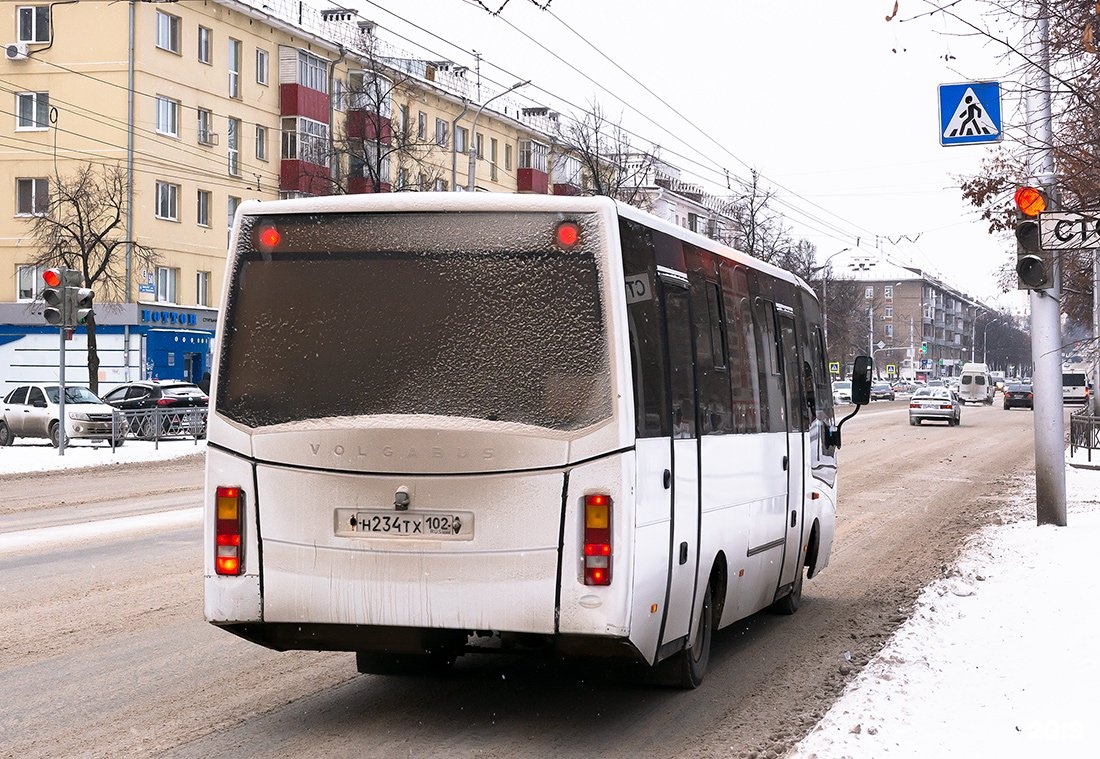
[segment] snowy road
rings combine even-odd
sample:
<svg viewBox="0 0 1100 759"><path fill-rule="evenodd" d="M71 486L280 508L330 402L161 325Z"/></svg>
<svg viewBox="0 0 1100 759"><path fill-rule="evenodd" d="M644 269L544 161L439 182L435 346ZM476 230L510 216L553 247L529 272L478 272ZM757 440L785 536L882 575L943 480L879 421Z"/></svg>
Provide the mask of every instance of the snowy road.
<svg viewBox="0 0 1100 759"><path fill-rule="evenodd" d="M525 659L486 657L461 659L451 675L435 680L357 676L350 653L277 653L253 645L203 623L200 573L201 529L196 521L141 523L148 512L186 515L200 497L202 474L200 460L136 464L89 472L0 477L5 499L0 508L0 715L3 752L25 757L142 755L331 756L734 756L783 751L810 730L849 678L873 655L905 616L902 610L954 555L961 540L1031 475L1031 413L967 407L961 427L908 426L904 401L875 403L844 427L839 532L828 571L806 584L804 606L793 618L759 615L716 634L710 669L703 687L688 693L653 687L634 678L577 667L564 670ZM99 532L60 539L61 525L78 522L100 523ZM33 545L16 542L51 526L60 537Z"/></svg>

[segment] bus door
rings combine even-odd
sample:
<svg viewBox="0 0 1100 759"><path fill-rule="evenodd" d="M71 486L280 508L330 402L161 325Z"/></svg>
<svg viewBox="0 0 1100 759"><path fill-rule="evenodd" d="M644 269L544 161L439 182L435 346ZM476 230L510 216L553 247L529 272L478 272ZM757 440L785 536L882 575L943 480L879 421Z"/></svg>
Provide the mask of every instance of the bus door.
<svg viewBox="0 0 1100 759"><path fill-rule="evenodd" d="M661 276L667 339L672 448L670 558L668 593L661 645L687 637L693 619L698 560L700 512L699 445L697 432L694 353L688 280Z"/></svg>
<svg viewBox="0 0 1100 759"><path fill-rule="evenodd" d="M807 404L803 396L802 385L805 366L799 352L793 309L777 302L776 307L782 366L782 384L784 389L787 433L787 489L786 538L783 562L779 585L783 586L795 582L796 572L801 570L803 535L805 476L806 461L805 434L810 422Z"/></svg>

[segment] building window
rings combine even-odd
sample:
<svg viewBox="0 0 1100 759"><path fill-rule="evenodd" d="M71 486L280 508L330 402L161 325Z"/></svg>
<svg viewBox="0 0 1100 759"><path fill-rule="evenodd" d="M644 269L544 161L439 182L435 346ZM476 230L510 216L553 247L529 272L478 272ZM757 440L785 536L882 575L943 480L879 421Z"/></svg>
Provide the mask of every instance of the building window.
<svg viewBox="0 0 1100 759"><path fill-rule="evenodd" d="M257 160L264 161L268 161L268 131L267 127L257 124L255 133L256 145L255 155Z"/></svg>
<svg viewBox="0 0 1100 759"><path fill-rule="evenodd" d="M282 122L282 159L302 160L322 166L328 166L327 151L328 128L326 124L303 117L283 117Z"/></svg>
<svg viewBox="0 0 1100 759"><path fill-rule="evenodd" d="M179 17L157 10L156 15L156 46L162 49L179 54L180 50L180 27L181 21Z"/></svg>
<svg viewBox="0 0 1100 759"><path fill-rule="evenodd" d="M497 164L498 156L498 142L496 138L490 138L490 177L491 181L498 181L498 168Z"/></svg>
<svg viewBox="0 0 1100 759"><path fill-rule="evenodd" d="M337 78L333 80L332 104L334 111L343 111L345 104L345 93L344 80Z"/></svg>
<svg viewBox="0 0 1100 759"><path fill-rule="evenodd" d="M505 172L512 172L512 145L506 143L504 157L505 155Z"/></svg>
<svg viewBox="0 0 1100 759"><path fill-rule="evenodd" d="M884 286L884 298L887 300L892 300L893 296L893 286L886 285L888 286Z"/></svg>
<svg viewBox="0 0 1100 759"><path fill-rule="evenodd" d="M157 218L175 221L179 221L179 210L178 206L179 190L179 185L158 181L156 183L156 203L155 214Z"/></svg>
<svg viewBox="0 0 1100 759"><path fill-rule="evenodd" d="M175 268L162 267L156 267L156 301L168 303L176 303L177 283L179 269Z"/></svg>
<svg viewBox="0 0 1100 759"><path fill-rule="evenodd" d="M484 159L483 146L483 135L479 133L475 135L475 145L476 155L478 159L482 160Z"/></svg>
<svg viewBox="0 0 1100 759"><path fill-rule="evenodd" d="M467 149L467 137L468 131L465 127L455 127L454 134L454 139L455 151L460 154L465 154Z"/></svg>
<svg viewBox="0 0 1100 759"><path fill-rule="evenodd" d="M197 42L198 46L197 54L199 62L206 64L212 64L212 30L203 26L199 26Z"/></svg>
<svg viewBox="0 0 1100 759"><path fill-rule="evenodd" d="M266 86L269 84L269 55L267 51L262 49L257 48L256 53L256 83Z"/></svg>
<svg viewBox="0 0 1100 759"><path fill-rule="evenodd" d="M889 319L893 317L893 306L884 306L884 318Z"/></svg>
<svg viewBox="0 0 1100 759"><path fill-rule="evenodd" d="M298 54L299 84L323 93L327 93L327 62L321 58L299 50Z"/></svg>
<svg viewBox="0 0 1100 759"><path fill-rule="evenodd" d="M25 130L34 129L46 129L49 125L49 96L47 92L26 92L17 94L17 129Z"/></svg>
<svg viewBox="0 0 1100 759"><path fill-rule="evenodd" d="M865 299L873 299L874 295L874 290L873 286L866 286L865 291Z"/></svg>
<svg viewBox="0 0 1100 759"><path fill-rule="evenodd" d="M408 186L408 168L402 167L398 169L396 190L405 190Z"/></svg>
<svg viewBox="0 0 1100 759"><path fill-rule="evenodd" d="M242 60L242 51L243 45L241 41L230 38L228 52L228 97L239 99L241 97L240 84L240 75Z"/></svg>
<svg viewBox="0 0 1100 759"><path fill-rule="evenodd" d="M212 111L200 108L197 110L198 124L198 143L204 145L213 145L217 143L216 136L212 131L213 117Z"/></svg>
<svg viewBox="0 0 1100 759"><path fill-rule="evenodd" d="M448 182L441 178L437 178L434 183L434 191L446 192L448 189Z"/></svg>
<svg viewBox="0 0 1100 759"><path fill-rule="evenodd" d="M18 39L23 42L50 42L50 6L46 5L18 7L18 24L19 28Z"/></svg>
<svg viewBox="0 0 1100 759"><path fill-rule="evenodd" d="M446 147L449 143L448 134L449 125L447 121L442 119L436 119L435 134L435 140L436 144L442 147Z"/></svg>
<svg viewBox="0 0 1100 759"><path fill-rule="evenodd" d="M197 205L196 216L197 224L206 227L210 227L210 217L212 197L211 191L201 189L197 191Z"/></svg>
<svg viewBox="0 0 1100 759"><path fill-rule="evenodd" d="M399 108L398 125L399 135L402 140L407 137L407 133L409 126L409 109L408 105L400 105Z"/></svg>
<svg viewBox="0 0 1100 759"><path fill-rule="evenodd" d="M885 336L889 338L893 338L893 324L885 324Z"/></svg>
<svg viewBox="0 0 1100 759"><path fill-rule="evenodd" d="M18 265L17 272L17 289L18 287L17 299L22 301L33 300L38 296L43 283L41 276L45 267L32 264Z"/></svg>
<svg viewBox="0 0 1100 759"><path fill-rule="evenodd" d="M233 118L227 118L227 139L228 173L232 176L240 176L240 163L239 159L240 147L240 132L241 120Z"/></svg>
<svg viewBox="0 0 1100 759"><path fill-rule="evenodd" d="M418 140L422 141L426 139L427 119L427 114L421 110L418 114L418 121L417 136Z"/></svg>
<svg viewBox="0 0 1100 759"><path fill-rule="evenodd" d="M156 131L160 134L175 137L179 137L179 112L180 106L179 101L158 95L156 99Z"/></svg>
<svg viewBox="0 0 1100 759"><path fill-rule="evenodd" d="M548 165L548 159L549 149L547 145L531 140L525 140L520 142L519 162L519 168L536 170L546 173Z"/></svg>
<svg viewBox="0 0 1100 759"><path fill-rule="evenodd" d="M210 306L209 290L210 288L210 272L206 271L198 271L196 274L196 304L200 306Z"/></svg>
<svg viewBox="0 0 1100 759"><path fill-rule="evenodd" d="M227 200L227 239L231 235L237 210L241 203L241 199L239 197L229 196Z"/></svg>
<svg viewBox="0 0 1100 759"><path fill-rule="evenodd" d="M49 203L49 178L18 178L17 183L17 214L21 216L41 215L46 213Z"/></svg>

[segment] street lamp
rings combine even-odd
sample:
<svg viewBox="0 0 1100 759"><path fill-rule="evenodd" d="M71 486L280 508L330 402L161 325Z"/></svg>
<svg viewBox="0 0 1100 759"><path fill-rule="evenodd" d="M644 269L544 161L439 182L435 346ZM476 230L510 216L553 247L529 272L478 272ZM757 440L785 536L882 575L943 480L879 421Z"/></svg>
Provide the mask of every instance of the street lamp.
<svg viewBox="0 0 1100 759"><path fill-rule="evenodd" d="M468 191L473 192L475 188L476 132L476 125L482 111L486 106L494 100L515 90L525 85L530 83L530 79L517 82L507 89L490 98L483 104L478 109L473 120L469 137Z"/></svg>
<svg viewBox="0 0 1100 759"><path fill-rule="evenodd" d="M828 345L828 316L827 293L827 276L822 276L822 307L824 335L826 345ZM852 249L849 246L828 256L823 264L812 271L811 273L815 273L826 269L833 258Z"/></svg>

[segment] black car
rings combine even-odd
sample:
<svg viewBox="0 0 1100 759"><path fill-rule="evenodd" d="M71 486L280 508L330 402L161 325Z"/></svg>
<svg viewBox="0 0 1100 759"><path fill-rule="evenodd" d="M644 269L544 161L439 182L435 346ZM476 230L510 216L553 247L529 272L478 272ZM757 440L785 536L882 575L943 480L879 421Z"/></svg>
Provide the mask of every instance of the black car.
<svg viewBox="0 0 1100 759"><path fill-rule="evenodd" d="M116 387L102 397L105 402L125 412L131 427L139 437L148 438L169 435L184 435L202 437L205 433L206 410L209 402L208 394L193 383L171 380L132 381Z"/></svg>
<svg viewBox="0 0 1100 759"><path fill-rule="evenodd" d="M887 382L875 382L872 386L870 394L870 400L895 400L895 392L893 387Z"/></svg>
<svg viewBox="0 0 1100 759"><path fill-rule="evenodd" d="M1031 384L1021 383L1009 383L1005 385L1003 396L1003 408L1006 410L1016 407L1020 407L1033 409L1033 393Z"/></svg>

